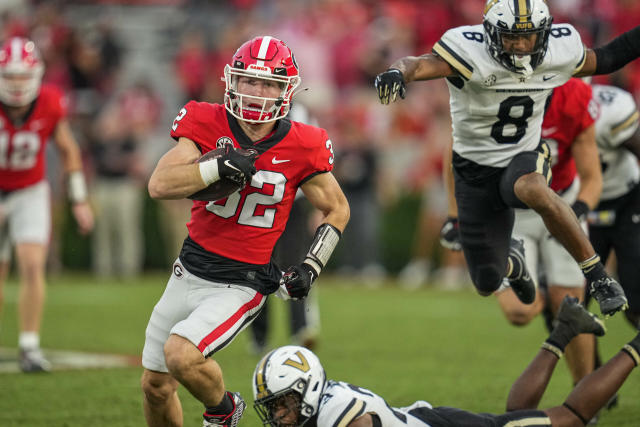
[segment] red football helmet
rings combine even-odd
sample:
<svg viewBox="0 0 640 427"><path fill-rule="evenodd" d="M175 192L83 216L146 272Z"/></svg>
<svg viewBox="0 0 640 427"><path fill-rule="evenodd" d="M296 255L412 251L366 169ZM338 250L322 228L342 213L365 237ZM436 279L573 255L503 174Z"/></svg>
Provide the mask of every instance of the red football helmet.
<svg viewBox="0 0 640 427"><path fill-rule="evenodd" d="M44 66L39 53L33 41L19 37L14 37L7 40L0 49L0 100L7 105L17 107L26 105L33 101L38 95L44 70Z"/></svg>
<svg viewBox="0 0 640 427"><path fill-rule="evenodd" d="M226 86L224 101L226 109L235 117L241 120L253 123L267 123L284 117L289 113L291 98L294 91L299 85L301 81L297 64L293 54L288 46L278 39L268 36L261 36L246 42L237 50L232 59L232 63L225 66L224 75ZM277 82L282 89L279 98L270 98L250 95L237 92L238 77L246 77L263 79Z"/></svg>

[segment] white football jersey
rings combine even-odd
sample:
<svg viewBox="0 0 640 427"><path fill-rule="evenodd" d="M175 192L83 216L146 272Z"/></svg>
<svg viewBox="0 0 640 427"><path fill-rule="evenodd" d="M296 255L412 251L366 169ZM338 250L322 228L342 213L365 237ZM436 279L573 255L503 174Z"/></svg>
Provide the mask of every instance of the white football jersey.
<svg viewBox="0 0 640 427"><path fill-rule="evenodd" d="M595 124L596 138L602 164L603 180L603 186L601 200L610 200L626 194L640 179L640 169L636 156L620 146L635 133L639 125L639 113L632 95L624 90L613 86L593 85L593 99L600 105L600 115Z"/></svg>
<svg viewBox="0 0 640 427"><path fill-rule="evenodd" d="M383 426L422 427L427 427L430 425L407 413L412 409L420 407L432 408L430 404L423 401L419 401L408 407L400 408L391 408L383 398L368 390L343 382L328 380L319 405L317 423L318 427L346 426L352 421L368 412L375 413L379 416Z"/></svg>
<svg viewBox="0 0 640 427"><path fill-rule="evenodd" d="M488 52L483 25L458 27L448 30L434 46L432 50L458 72L459 76L446 78L449 88L454 141L453 150L461 156L482 165L496 167L506 167L512 158L520 152L535 150L541 140L541 129L546 101L553 88L561 85L582 68L586 59L586 51L578 31L569 24L552 25L546 54L543 61L527 79L523 74L510 71L498 63Z"/></svg>

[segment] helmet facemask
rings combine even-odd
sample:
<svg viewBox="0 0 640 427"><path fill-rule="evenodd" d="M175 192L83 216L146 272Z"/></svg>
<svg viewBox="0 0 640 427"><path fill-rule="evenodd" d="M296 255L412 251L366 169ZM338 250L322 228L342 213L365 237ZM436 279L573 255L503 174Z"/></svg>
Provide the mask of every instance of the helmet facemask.
<svg viewBox="0 0 640 427"><path fill-rule="evenodd" d="M541 0L533 0L521 11L512 10L513 1L500 0L492 3L485 13L483 24L487 40L487 49L493 58L510 71L519 73L529 76L537 66L541 64L546 54L551 26L553 20L548 11L546 4ZM518 37L536 37L532 48L527 52L511 52L504 48L504 40Z"/></svg>
<svg viewBox="0 0 640 427"><path fill-rule="evenodd" d="M238 119L252 123L264 123L274 121L285 117L289 111L294 90L300 85L300 76L283 76L275 75L268 71L258 70L249 65L247 69L237 68L226 65L224 72L226 87L224 100L227 110ZM274 98L258 96L243 93L238 90L238 83L241 77L252 79L260 79L276 83L281 89L279 96Z"/></svg>
<svg viewBox="0 0 640 427"><path fill-rule="evenodd" d="M306 381L300 379L291 387L255 401L254 407L264 425L268 425L272 427L297 427L302 426L309 420L310 416L304 417L302 413L309 413L314 410L304 403L302 398L308 386ZM300 388L302 392L294 391Z"/></svg>

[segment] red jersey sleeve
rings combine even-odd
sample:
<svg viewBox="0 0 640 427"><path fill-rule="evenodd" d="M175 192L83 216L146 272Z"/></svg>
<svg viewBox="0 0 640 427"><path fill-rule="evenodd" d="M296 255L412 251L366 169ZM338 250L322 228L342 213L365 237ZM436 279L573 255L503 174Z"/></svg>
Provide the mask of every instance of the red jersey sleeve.
<svg viewBox="0 0 640 427"><path fill-rule="evenodd" d="M53 85L46 84L41 86L41 91L39 96L46 100L46 105L45 109L48 115L52 118L55 123L65 118L66 118L68 110L68 100L62 91Z"/></svg>
<svg viewBox="0 0 640 427"><path fill-rule="evenodd" d="M317 150L316 155L315 163L314 165L317 170L321 172L327 172L333 169L334 158L333 145L326 132L324 129L320 129L320 139L322 142L322 146Z"/></svg>
<svg viewBox="0 0 640 427"><path fill-rule="evenodd" d="M578 79L572 79L567 83L569 86L568 90L569 96L565 106L567 109L566 116L574 122L576 127L576 136L594 123L598 115L598 109L597 105L592 98L592 90L590 86Z"/></svg>
<svg viewBox="0 0 640 427"><path fill-rule="evenodd" d="M180 137L184 137L194 141L195 136L194 133L200 110L199 105L196 101L189 101L178 113L171 126L170 134L172 138L178 141Z"/></svg>

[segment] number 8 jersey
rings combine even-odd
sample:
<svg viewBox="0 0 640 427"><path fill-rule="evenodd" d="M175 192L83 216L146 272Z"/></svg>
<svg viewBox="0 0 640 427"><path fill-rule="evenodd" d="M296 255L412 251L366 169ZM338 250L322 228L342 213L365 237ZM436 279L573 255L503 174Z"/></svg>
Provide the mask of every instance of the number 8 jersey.
<svg viewBox="0 0 640 427"><path fill-rule="evenodd" d="M194 201L191 211L191 219L187 225L190 238L207 251L233 260L251 264L269 264L274 245L284 230L298 187L318 174L331 171L333 167L333 150L331 142L323 129L285 119L279 120L273 133L257 143L253 143L241 129L236 119L229 115L223 105L190 101L180 112L172 124L171 135L176 140L185 137L195 142L203 154L225 144L232 144L236 147L257 149L259 156L255 164L257 172L246 187L224 199L214 202Z"/></svg>
<svg viewBox="0 0 640 427"><path fill-rule="evenodd" d="M462 157L485 166L504 168L518 152L535 150L541 140L541 129L546 101L553 88L563 84L583 67L586 57L586 52L577 29L568 24L552 25L547 51L542 63L536 67L529 77L511 71L501 65L491 56L486 47L486 39L482 25L456 27L448 30L433 47L433 52L449 64L459 75L446 78L449 89L454 141L453 150Z"/></svg>

